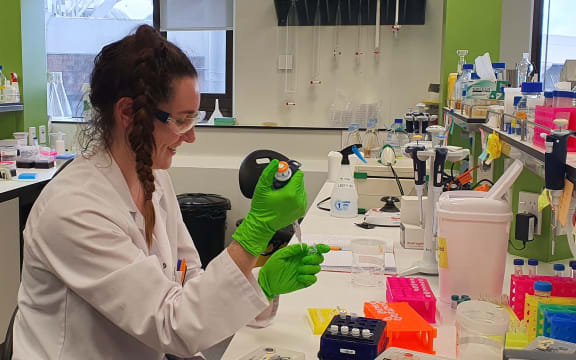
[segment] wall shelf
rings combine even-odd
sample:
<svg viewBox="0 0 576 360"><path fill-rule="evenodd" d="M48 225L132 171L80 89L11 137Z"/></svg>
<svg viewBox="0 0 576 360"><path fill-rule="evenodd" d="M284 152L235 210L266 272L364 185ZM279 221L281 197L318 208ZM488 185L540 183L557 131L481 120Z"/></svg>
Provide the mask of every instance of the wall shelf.
<svg viewBox="0 0 576 360"><path fill-rule="evenodd" d="M450 117L454 119L455 123L461 127L465 130L471 131L475 131L479 126L487 121L485 117L470 117L464 114L459 110L451 109L447 107L443 107L443 112L446 125L446 119Z"/></svg>
<svg viewBox="0 0 576 360"><path fill-rule="evenodd" d="M500 140L508 144L513 148L543 163L545 159L545 148L536 146L530 142L522 141L517 136L513 136L502 131L491 127L485 124L481 124L480 128L489 134L495 131L499 136ZM573 182L576 182L576 153L572 152L567 153L566 166L566 177Z"/></svg>
<svg viewBox="0 0 576 360"><path fill-rule="evenodd" d="M7 112L23 111L24 107L23 103L1 103L0 106L0 113Z"/></svg>

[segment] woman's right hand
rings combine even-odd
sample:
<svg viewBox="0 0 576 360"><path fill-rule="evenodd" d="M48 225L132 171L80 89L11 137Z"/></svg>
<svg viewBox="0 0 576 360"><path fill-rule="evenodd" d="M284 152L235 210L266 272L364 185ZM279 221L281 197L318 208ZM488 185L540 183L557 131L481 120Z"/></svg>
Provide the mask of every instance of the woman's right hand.
<svg viewBox="0 0 576 360"><path fill-rule="evenodd" d="M305 215L307 204L307 196L304 184L304 175L302 171L296 171L288 183L280 189L274 189L272 185L278 166L278 160L272 160L262 173L256 186L251 205L251 209L232 237L241 244L245 250L255 256L259 255L267 248L268 244L275 232L287 226Z"/></svg>

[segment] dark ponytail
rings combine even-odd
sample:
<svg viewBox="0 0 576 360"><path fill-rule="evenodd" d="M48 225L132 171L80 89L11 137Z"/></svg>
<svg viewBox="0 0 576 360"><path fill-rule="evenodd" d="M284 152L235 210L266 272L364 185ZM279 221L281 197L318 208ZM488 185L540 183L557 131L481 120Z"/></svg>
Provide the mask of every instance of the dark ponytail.
<svg viewBox="0 0 576 360"><path fill-rule="evenodd" d="M185 77L197 77L197 72L186 55L177 47L163 38L156 30L144 24L138 28L135 33L117 42L105 46L95 59L94 67L91 77L91 91L90 98L95 114L79 136L83 154L88 156L97 151L110 150L114 140L112 135L115 124L113 113L115 103L124 96L133 99L133 123L127 131L127 140L135 154L137 175L144 191L144 215L147 247L152 246L152 237L155 224L155 214L151 196L155 190L152 156L155 148L154 134L154 114L158 104L170 100L173 81Z"/></svg>

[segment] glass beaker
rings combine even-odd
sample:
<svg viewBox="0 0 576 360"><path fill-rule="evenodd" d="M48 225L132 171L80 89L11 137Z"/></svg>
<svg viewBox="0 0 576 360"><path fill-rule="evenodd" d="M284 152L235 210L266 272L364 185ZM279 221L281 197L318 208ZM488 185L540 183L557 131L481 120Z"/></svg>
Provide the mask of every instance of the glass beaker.
<svg viewBox="0 0 576 360"><path fill-rule="evenodd" d="M72 113L68 98L65 91L62 78L62 72L48 72L48 81L47 85L48 89L48 115L52 121L70 120L72 117Z"/></svg>
<svg viewBox="0 0 576 360"><path fill-rule="evenodd" d="M359 286L380 286L383 284L385 269L385 242L375 239L353 239L351 242L351 247L353 258L351 273L352 284Z"/></svg>

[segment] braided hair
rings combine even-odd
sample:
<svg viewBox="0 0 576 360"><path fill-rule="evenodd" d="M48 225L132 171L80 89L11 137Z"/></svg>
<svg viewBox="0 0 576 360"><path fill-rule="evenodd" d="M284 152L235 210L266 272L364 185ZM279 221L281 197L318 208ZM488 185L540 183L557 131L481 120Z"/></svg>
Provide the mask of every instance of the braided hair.
<svg viewBox="0 0 576 360"><path fill-rule="evenodd" d="M137 175L144 191L144 213L146 240L149 249L152 244L152 236L155 224L155 215L152 197L155 190L152 156L156 146L153 134L154 128L155 111L159 103L167 102L172 95L172 85L174 81L186 77L198 78L197 72L187 56L177 47L162 37L158 31L147 25L139 26L135 33L104 47L94 60L94 68L91 75L91 89L90 100L95 113L80 134L80 141L83 155L88 156L98 151L109 151L114 141L113 130L115 125L114 114L114 107L117 101L125 97L133 99L133 120L127 131L127 140L135 154Z"/></svg>

